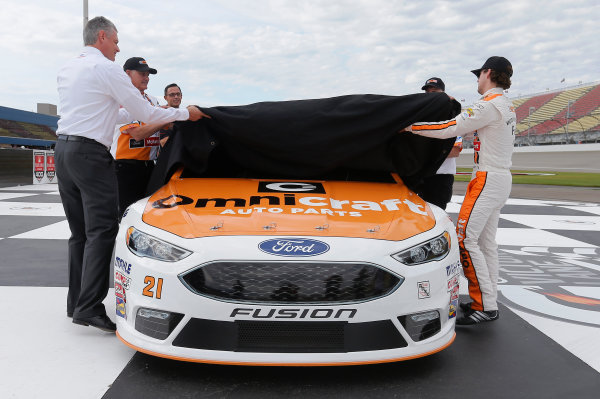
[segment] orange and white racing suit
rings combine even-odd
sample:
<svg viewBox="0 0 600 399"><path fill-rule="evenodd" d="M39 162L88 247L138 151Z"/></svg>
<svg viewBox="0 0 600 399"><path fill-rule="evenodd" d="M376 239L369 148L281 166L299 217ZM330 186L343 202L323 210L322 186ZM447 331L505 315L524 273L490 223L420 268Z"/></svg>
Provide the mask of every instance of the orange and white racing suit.
<svg viewBox="0 0 600 399"><path fill-rule="evenodd" d="M516 117L512 103L503 93L502 88L494 88L485 92L482 98L454 119L441 122L430 122L416 123L412 125L412 132L419 135L441 139L455 136L463 136L467 133L475 131L473 173L458 217L457 228L462 267L469 284L469 293L472 300L471 309L476 310L492 311L497 309L497 286L499 266L496 235L501 208L509 197L512 181L510 170L515 135Z"/></svg>
<svg viewBox="0 0 600 399"><path fill-rule="evenodd" d="M154 167L154 162L157 157L159 145L159 135L158 131L146 138L140 140L136 140L130 136L126 131L132 127L145 125L140 121L132 121L130 123L116 126L114 134L113 141L110 151L115 159L115 172L117 177L118 189L119 215L122 215L127 207L136 201L142 198L146 195L146 188ZM158 99L145 93L141 95L154 106L159 106Z"/></svg>
<svg viewBox="0 0 600 399"><path fill-rule="evenodd" d="M144 123L139 121L133 121L129 123L116 126L110 151L115 160L131 160L148 161L156 159L159 143L159 135L158 131L152 135L144 139L137 141L125 132L130 128L144 125ZM152 106L158 106L160 102L154 97L145 93L142 95Z"/></svg>

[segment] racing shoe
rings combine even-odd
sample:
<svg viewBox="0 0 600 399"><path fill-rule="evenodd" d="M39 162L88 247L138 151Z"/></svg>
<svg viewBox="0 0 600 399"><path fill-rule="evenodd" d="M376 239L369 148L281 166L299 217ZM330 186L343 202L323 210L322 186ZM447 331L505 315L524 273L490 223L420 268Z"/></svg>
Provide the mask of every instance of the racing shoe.
<svg viewBox="0 0 600 399"><path fill-rule="evenodd" d="M499 317L499 313L498 309L493 311L472 311L464 315L456 320L456 325L471 325L480 323L484 322L493 321L497 320Z"/></svg>

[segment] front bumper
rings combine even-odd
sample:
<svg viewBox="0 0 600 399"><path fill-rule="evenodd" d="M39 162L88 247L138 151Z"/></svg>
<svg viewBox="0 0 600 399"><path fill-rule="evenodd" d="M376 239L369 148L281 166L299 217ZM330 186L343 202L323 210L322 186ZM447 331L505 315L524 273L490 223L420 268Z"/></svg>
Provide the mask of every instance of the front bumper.
<svg viewBox="0 0 600 399"><path fill-rule="evenodd" d="M214 237L175 243L194 251L193 255L179 262L168 263L135 256L125 247L124 232L120 230L116 248L115 280L124 283L116 291L118 336L127 345L143 353L184 361L222 364L314 366L319 365L348 365L400 361L429 355L444 349L453 342L458 286L454 284L459 268L458 251L452 251L443 260L413 267L404 266L388 256L395 251L394 242L360 239L334 238L327 239L333 250L318 257L325 262L349 262L357 259L377 265L403 278L402 283L385 296L365 301L308 304L256 303L217 299L196 293L184 285L179 276L210 259L242 260L246 259L265 260L255 246L265 237ZM237 246L235 254L223 252L222 248L231 248L234 240ZM203 239L202 247L191 248L196 243ZM372 254L384 254L377 258Z"/></svg>

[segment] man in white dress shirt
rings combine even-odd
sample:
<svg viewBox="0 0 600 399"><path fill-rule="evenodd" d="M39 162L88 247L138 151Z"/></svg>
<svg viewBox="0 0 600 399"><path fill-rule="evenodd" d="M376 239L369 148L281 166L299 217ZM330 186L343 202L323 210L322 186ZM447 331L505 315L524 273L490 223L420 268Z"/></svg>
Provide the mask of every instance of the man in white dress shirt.
<svg viewBox="0 0 600 399"><path fill-rule="evenodd" d="M183 109L154 107L141 96L121 67L114 62L116 55L119 51L117 30L114 24L104 17L95 17L88 22L84 30L84 48L78 57L71 59L60 69L57 79L61 117L58 123L56 153L56 166L60 195L71 232L68 247L69 288L67 300L67 314L77 324L96 327L113 333L117 327L108 317L102 301L108 293L111 255L118 228L117 217L117 184L113 166L113 159L108 149L111 144L115 125L136 119L151 123L167 123L177 120L198 120L206 115L193 105Z"/></svg>

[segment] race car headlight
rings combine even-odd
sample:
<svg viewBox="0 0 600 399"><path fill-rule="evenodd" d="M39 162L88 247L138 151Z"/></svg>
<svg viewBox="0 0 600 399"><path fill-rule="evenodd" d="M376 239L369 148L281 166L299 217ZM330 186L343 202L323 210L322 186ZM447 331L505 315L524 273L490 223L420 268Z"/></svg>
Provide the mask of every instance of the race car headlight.
<svg viewBox="0 0 600 399"><path fill-rule="evenodd" d="M449 232L445 232L439 236L424 243L398 253L391 255L396 260L407 265L416 265L432 261L443 259L448 253L451 247L450 236Z"/></svg>
<svg viewBox="0 0 600 399"><path fill-rule="evenodd" d="M149 235L141 232L133 227L127 228L126 243L129 250L138 256L143 257L147 257L163 261L172 262L178 261L190 255L191 251L186 250L173 245Z"/></svg>

